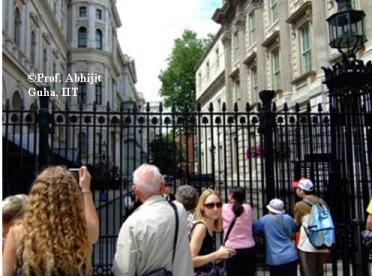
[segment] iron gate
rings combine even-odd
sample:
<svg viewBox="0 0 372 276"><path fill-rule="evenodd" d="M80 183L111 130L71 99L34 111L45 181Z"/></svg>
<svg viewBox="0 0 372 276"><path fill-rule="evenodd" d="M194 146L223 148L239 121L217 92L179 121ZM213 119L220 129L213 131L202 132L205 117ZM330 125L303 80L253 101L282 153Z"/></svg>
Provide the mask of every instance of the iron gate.
<svg viewBox="0 0 372 276"><path fill-rule="evenodd" d="M98 109L95 104L92 110L84 110L83 105L77 112L66 106L65 110L57 110L54 105L49 107L47 98L40 98L39 109L27 110L22 107L19 111L11 109L8 100L3 111L3 196L16 193L27 192L36 173L47 164L63 164L69 167L88 165L93 177L92 189L100 221L100 238L94 249L93 261L95 274L100 275L110 274L117 236L125 214L122 200L131 183L133 170L142 163L155 163L166 175L172 175L175 188L186 183L202 187L211 187L219 191L226 201L229 187L240 186L246 188L247 196L259 218L266 212L264 207L271 198L278 197L284 200L288 212L292 213L296 198L290 182L306 175L316 184L316 192L330 204L337 228L337 245L332 254L332 273L337 276L337 264L341 263L344 276L349 274L350 266L359 261L350 253L361 249L355 241L359 234L355 229L364 223L365 218L364 211L371 195L371 161L372 149L370 140L371 126L371 109L353 111L353 118L360 118L358 125L352 125L353 134L358 132L358 139L341 139L348 134L349 123L342 119L344 115L339 113L336 120L334 114L323 111L321 104L313 111L309 105L302 109L297 105L290 110L285 104L279 111L272 102L274 91L261 91L260 96L263 103L255 107L247 106L239 111L237 103L232 111L227 111L225 104L218 106L211 105L205 110L197 106L196 111L179 112L163 110L162 106L154 113L148 104L141 108L113 110L107 105L106 110ZM337 154L335 147L351 150L354 162L346 163ZM353 172L352 177L340 179L342 170Z"/></svg>

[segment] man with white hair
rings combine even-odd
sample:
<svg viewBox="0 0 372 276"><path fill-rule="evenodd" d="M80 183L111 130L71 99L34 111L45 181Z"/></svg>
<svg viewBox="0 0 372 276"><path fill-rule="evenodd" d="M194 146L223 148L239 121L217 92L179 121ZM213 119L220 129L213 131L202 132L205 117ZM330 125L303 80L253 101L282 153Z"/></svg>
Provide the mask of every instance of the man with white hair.
<svg viewBox="0 0 372 276"><path fill-rule="evenodd" d="M181 204L177 202L174 203L177 210L178 218L178 227L177 236L175 235L177 227L175 210L171 205L162 195L164 191L164 185L161 180L162 177L157 167L149 164L143 164L133 172L133 190L136 196L143 204L125 221L120 230L117 243L117 249L114 260L113 271L115 275L132 276L139 276L163 269L170 272L174 275L193 276L193 269L186 225L187 217L187 213ZM176 236L177 240L174 247L174 239Z"/></svg>

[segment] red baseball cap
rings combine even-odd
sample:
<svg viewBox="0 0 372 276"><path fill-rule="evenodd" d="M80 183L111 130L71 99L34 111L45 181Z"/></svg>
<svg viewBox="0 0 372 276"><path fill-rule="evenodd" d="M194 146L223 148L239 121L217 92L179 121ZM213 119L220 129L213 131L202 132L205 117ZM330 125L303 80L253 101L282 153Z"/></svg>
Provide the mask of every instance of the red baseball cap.
<svg viewBox="0 0 372 276"><path fill-rule="evenodd" d="M299 187L300 180L305 179L307 178L303 176L298 180L293 180L292 183L292 188L296 189L297 188Z"/></svg>

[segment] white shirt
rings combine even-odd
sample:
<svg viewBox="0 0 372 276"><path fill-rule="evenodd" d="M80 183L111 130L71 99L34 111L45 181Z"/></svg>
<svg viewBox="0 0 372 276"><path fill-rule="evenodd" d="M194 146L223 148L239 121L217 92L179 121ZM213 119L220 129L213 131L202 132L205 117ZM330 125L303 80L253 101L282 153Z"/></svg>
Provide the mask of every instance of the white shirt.
<svg viewBox="0 0 372 276"><path fill-rule="evenodd" d="M117 249L114 260L113 271L115 275L132 276L138 276L156 269L163 267L172 272L174 276L193 276L193 269L190 249L187 231L187 213L180 203L174 202L177 207L179 218L179 230L173 269L172 266L173 246L175 231L175 216L174 211L166 199L159 195L151 197L147 200L125 221L120 230L117 243Z"/></svg>
<svg viewBox="0 0 372 276"><path fill-rule="evenodd" d="M309 227L308 226L308 222L310 217L310 214L309 214L302 216L302 225L300 229L300 236L298 245L298 249L304 252L317 253L325 253L329 252L329 250L325 248L326 249L318 249L313 246L310 241L307 234L306 235L305 228Z"/></svg>

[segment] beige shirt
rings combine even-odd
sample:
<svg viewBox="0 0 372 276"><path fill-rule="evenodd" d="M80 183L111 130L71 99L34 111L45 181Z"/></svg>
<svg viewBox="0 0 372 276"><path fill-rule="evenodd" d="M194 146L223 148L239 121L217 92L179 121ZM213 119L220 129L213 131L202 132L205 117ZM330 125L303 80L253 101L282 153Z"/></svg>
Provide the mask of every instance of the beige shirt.
<svg viewBox="0 0 372 276"><path fill-rule="evenodd" d="M163 196L153 196L144 202L123 224L119 233L117 244L117 249L114 260L113 271L115 275L132 276L138 276L156 269L163 267L172 272L176 276L193 276L193 269L187 229L187 214L181 203L175 202L179 216L179 227L178 238L174 263L172 268L173 245L175 230L175 215L173 209Z"/></svg>

